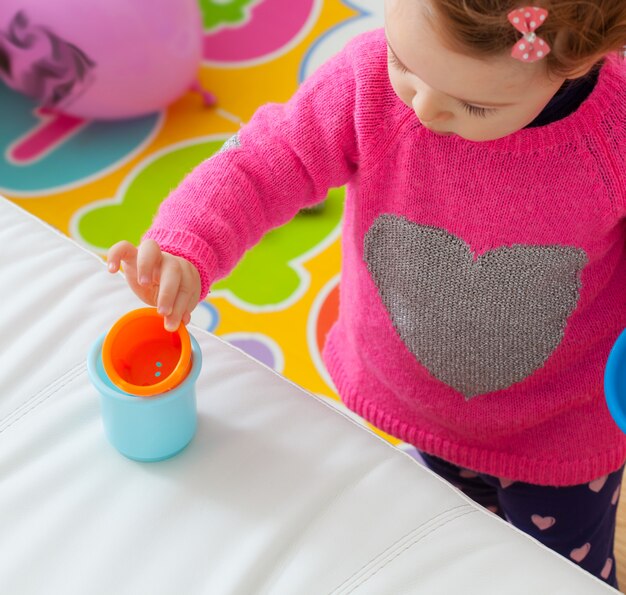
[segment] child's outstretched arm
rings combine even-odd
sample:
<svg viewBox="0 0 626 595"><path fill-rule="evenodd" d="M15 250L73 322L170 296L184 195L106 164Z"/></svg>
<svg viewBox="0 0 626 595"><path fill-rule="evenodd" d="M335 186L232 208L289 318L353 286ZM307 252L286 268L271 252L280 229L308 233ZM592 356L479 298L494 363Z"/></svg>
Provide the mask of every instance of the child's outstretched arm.
<svg viewBox="0 0 626 595"><path fill-rule="evenodd" d="M119 242L108 250L108 268L111 273L118 272L122 263L127 283L137 296L149 305L156 306L158 311L164 318L165 329L174 332L181 323L185 324L189 322L192 312L199 300L201 289L200 276L195 266L183 258L163 252L155 241L148 239L142 242L138 248L126 241Z"/></svg>
<svg viewBox="0 0 626 595"><path fill-rule="evenodd" d="M287 222L303 208L324 200L329 188L344 185L358 170L359 162L355 123L356 80L352 54L361 54L352 42L348 47L317 70L286 104L268 104L260 108L246 125L226 143L222 150L196 167L160 206L159 211L145 237L154 240L164 252L184 258L195 266L201 278L201 299L207 294L214 281L228 275L246 251L259 241L266 232Z"/></svg>

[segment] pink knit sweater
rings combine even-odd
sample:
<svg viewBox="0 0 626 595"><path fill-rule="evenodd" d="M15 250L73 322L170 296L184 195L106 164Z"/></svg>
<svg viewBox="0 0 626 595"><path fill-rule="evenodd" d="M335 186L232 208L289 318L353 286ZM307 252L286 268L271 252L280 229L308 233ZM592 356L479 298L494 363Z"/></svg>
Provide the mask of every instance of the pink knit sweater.
<svg viewBox="0 0 626 595"><path fill-rule="evenodd" d="M265 232L288 221L303 207L323 200L329 188L347 184L339 319L326 340L325 361L344 403L380 429L460 466L508 479L558 486L587 482L617 469L626 460L626 439L609 416L602 392L603 369L610 347L626 323L626 71L617 58L607 58L594 91L574 114L551 124L519 131L499 140L477 143L454 136L440 137L423 128L414 113L395 96L387 77L385 35L379 30L361 36L312 76L286 105L264 105L222 151L196 168L162 205L149 234L164 250L191 260L201 273L204 297L213 281L226 275Z"/></svg>

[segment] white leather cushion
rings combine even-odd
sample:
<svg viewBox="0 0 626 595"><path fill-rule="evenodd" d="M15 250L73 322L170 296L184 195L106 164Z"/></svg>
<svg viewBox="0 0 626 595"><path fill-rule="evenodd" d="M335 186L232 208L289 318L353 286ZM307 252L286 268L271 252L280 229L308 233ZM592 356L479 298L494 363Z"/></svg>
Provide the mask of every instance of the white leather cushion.
<svg viewBox="0 0 626 595"><path fill-rule="evenodd" d="M47 593L80 594L348 594L519 594L539 593L579 595L612 592L608 587L474 504L409 457L322 402L212 335L193 329L203 351L204 365L198 384L199 429L191 445L176 458L148 465L124 459L106 441L101 426L98 397L88 380L84 364L89 345L123 313L139 305L120 276L110 277L99 259L0 198L0 291L2 310L0 326L0 592L19 595Z"/></svg>

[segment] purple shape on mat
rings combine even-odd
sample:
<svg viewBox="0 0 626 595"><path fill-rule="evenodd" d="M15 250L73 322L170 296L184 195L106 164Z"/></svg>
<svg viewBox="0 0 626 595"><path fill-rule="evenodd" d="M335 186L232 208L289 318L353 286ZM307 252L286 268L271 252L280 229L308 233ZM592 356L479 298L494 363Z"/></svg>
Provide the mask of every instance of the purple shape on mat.
<svg viewBox="0 0 626 595"><path fill-rule="evenodd" d="M238 348L257 360L275 370L275 363L276 365L274 354L270 348L264 343L255 339L234 339L229 341L229 343Z"/></svg>

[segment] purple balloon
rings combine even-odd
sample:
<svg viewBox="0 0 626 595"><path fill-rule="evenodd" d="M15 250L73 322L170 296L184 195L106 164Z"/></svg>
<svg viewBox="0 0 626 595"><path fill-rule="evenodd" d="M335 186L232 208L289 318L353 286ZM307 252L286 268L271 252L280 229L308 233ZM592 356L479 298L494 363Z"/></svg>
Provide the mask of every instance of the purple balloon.
<svg viewBox="0 0 626 595"><path fill-rule="evenodd" d="M42 106L85 118L110 119L140 116L160 110L186 92L194 83L201 63L203 34L201 16L197 0L107 0L99 3L82 0L0 0L0 79L13 89L37 100Z"/></svg>

